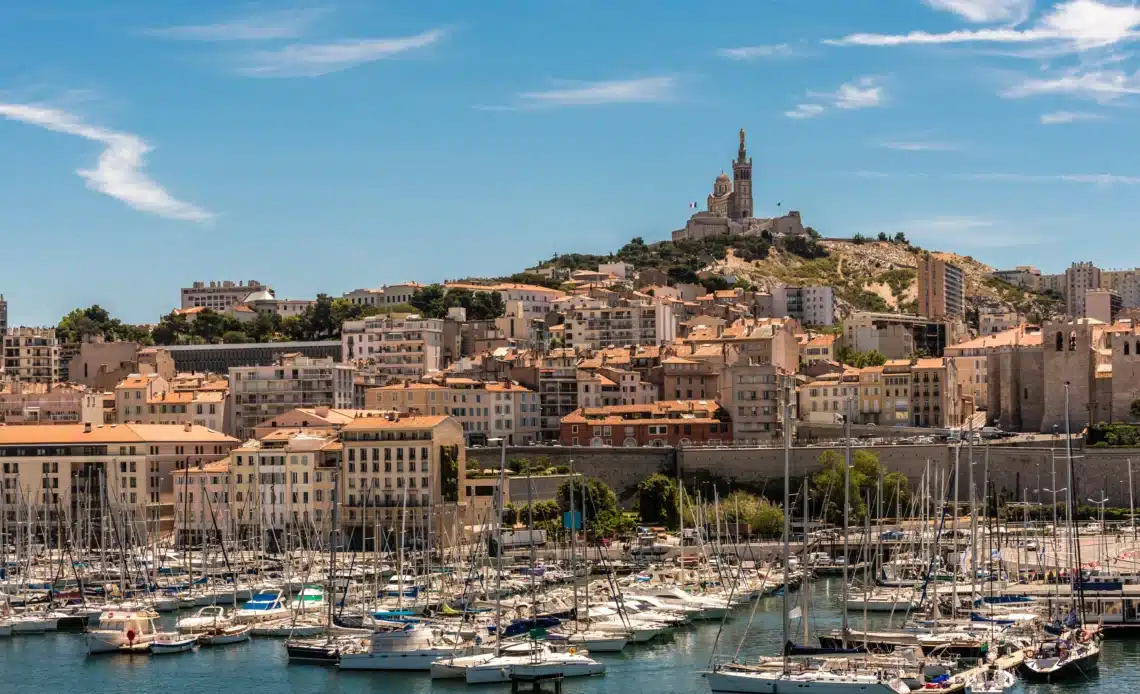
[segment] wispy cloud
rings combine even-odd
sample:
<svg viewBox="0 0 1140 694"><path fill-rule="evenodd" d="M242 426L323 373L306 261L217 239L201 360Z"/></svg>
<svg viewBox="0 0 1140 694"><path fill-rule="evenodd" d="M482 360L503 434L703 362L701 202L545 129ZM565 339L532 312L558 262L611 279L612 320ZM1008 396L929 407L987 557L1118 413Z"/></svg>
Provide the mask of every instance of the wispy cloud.
<svg viewBox="0 0 1140 694"><path fill-rule="evenodd" d="M323 9L309 9L286 11L260 15L213 24L185 25L146 29L144 33L151 36L179 40L214 42L288 39L300 37L311 24L327 11Z"/></svg>
<svg viewBox="0 0 1140 694"><path fill-rule="evenodd" d="M1019 23L1026 20L1034 7L1034 0L925 0L926 4L935 9L954 13L971 22L978 23L1009 22Z"/></svg>
<svg viewBox="0 0 1140 694"><path fill-rule="evenodd" d="M1064 0L1039 17L1033 25L1024 29L1008 26L1004 27L934 33L918 30L903 34L882 34L862 33L824 42L832 45L863 46L939 45L944 44L977 43L1026 44L1038 43L1052 45L1061 53L1080 52L1114 45L1135 40L1140 34L1140 7L1133 5L1112 4L1099 0ZM981 16L988 10L979 3L977 16ZM966 4L958 3L963 10Z"/></svg>
<svg viewBox="0 0 1140 694"><path fill-rule="evenodd" d="M171 219L205 221L213 218L210 213L196 206L176 199L146 175L143 156L153 149L136 135L119 132L88 124L70 113L57 109L34 105L0 103L0 117L79 137L99 143L104 147L95 169L78 169L78 173L90 188L119 200L133 208Z"/></svg>
<svg viewBox="0 0 1140 694"><path fill-rule="evenodd" d="M278 49L257 51L250 54L245 65L239 67L238 73L251 77L313 77L346 70L359 65L380 60L393 58L430 47L440 42L446 35L445 29L437 28L409 37L370 39L353 39L321 44L291 44Z"/></svg>
<svg viewBox="0 0 1140 694"><path fill-rule="evenodd" d="M769 59L793 57L801 54L787 43L776 44L758 45L719 49L716 55L733 60L744 61L753 61L763 59Z"/></svg>
<svg viewBox="0 0 1140 694"><path fill-rule="evenodd" d="M1121 71L1107 70L1097 70L1085 71L1081 68L1071 68L1056 74L1038 78L1028 78L1002 92L1002 96L1009 98L1021 98L1045 94L1064 94L1106 103L1118 99L1124 96L1140 94L1140 72L1129 74Z"/></svg>
<svg viewBox="0 0 1140 694"><path fill-rule="evenodd" d="M1040 122L1045 125L1051 125L1066 124L1080 121L1099 120L1103 118L1101 115L1087 112L1059 111L1040 115Z"/></svg>
<svg viewBox="0 0 1140 694"><path fill-rule="evenodd" d="M903 224L900 229L911 239L924 243L944 243L951 238L956 245L965 248L992 248L1031 245L1042 241L1037 234L1020 231L996 220L972 216L940 216L927 219L914 220Z"/></svg>
<svg viewBox="0 0 1140 694"><path fill-rule="evenodd" d="M812 103L806 103L802 104L798 104L795 108L785 112L786 117L794 119L807 119L816 117L823 114L826 110L824 106Z"/></svg>
<svg viewBox="0 0 1140 694"><path fill-rule="evenodd" d="M961 147L955 144L942 142L911 140L895 140L880 143L881 147L888 149L899 151L921 152L922 151L935 151L940 152L959 151Z"/></svg>
<svg viewBox="0 0 1140 694"><path fill-rule="evenodd" d="M653 76L639 79L568 83L565 87L551 90L525 92L517 95L516 105L504 107L495 110L569 106L579 106L636 103L661 103L675 100L677 81L673 76Z"/></svg>
<svg viewBox="0 0 1140 694"><path fill-rule="evenodd" d="M961 178L973 180L1024 183L1042 183L1059 182L1085 184L1101 186L1126 185L1140 185L1140 176L1109 174L1030 174L1008 173L976 173L955 176Z"/></svg>
<svg viewBox="0 0 1140 694"><path fill-rule="evenodd" d="M885 98L885 91L878 79L874 77L864 77L852 82L843 84L834 92L808 92L808 96L812 101L799 104L793 109L785 112L785 116L796 119L814 118L823 114L829 108L852 110L877 107L881 105Z"/></svg>

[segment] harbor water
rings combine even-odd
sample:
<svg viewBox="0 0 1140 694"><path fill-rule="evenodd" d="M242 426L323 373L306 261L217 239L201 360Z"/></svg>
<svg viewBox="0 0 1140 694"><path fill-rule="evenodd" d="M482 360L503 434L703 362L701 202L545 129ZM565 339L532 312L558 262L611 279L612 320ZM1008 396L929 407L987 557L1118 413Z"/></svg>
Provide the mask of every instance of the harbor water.
<svg viewBox="0 0 1140 694"><path fill-rule="evenodd" d="M235 646L204 648L192 653L165 656L131 655L87 656L83 634L50 633L0 639L0 690L7 694L34 694L88 691L112 694L184 694L207 692L240 692L244 694L311 691L354 693L385 691L407 693L458 691L470 688L461 680L431 680L427 673L349 672L317 666L288 664L282 640L260 638ZM627 647L622 653L593 655L608 666L605 676L566 680L562 690L567 694L630 694L634 692L660 692L674 694L708 694L708 684L701 673L708 668L714 649L721 657L771 655L780 652L783 598L771 597L737 609L721 631L717 622L703 622L677 631L671 640ZM1105 642L1098 675L1091 680L1052 684L1019 683L1015 691L1027 694L1112 692L1118 694L1140 691L1140 640L1110 640ZM840 626L839 581L824 580L812 584L811 634ZM510 691L509 685L478 685L475 689ZM862 627L862 614L850 613L852 627ZM802 642L802 623L794 619L792 626ZM164 614L163 622L170 627L177 617ZM881 621L872 619L871 626L881 625Z"/></svg>

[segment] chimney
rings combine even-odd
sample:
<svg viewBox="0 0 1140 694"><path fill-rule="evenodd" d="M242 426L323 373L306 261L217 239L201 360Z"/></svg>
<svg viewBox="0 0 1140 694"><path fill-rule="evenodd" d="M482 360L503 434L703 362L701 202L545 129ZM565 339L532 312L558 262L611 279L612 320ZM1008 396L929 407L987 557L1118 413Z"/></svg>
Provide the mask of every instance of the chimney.
<svg viewBox="0 0 1140 694"><path fill-rule="evenodd" d="M189 432L193 431L192 430L192 424L188 422L184 424L184 431Z"/></svg>
<svg viewBox="0 0 1140 694"><path fill-rule="evenodd" d="M84 433L91 433L92 431L92 423L90 422L85 422L84 425Z"/></svg>

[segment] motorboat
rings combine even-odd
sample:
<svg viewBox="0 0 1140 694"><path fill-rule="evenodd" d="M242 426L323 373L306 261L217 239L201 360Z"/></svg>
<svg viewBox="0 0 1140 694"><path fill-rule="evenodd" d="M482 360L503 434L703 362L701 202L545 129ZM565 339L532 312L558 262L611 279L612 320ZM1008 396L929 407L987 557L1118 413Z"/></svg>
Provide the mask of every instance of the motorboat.
<svg viewBox="0 0 1140 694"><path fill-rule="evenodd" d="M1077 635L1076 640L1058 639L1042 644L1021 663L1019 672L1025 679L1034 681L1053 682L1086 677L1097 668L1100 655L1100 634L1082 630L1073 633Z"/></svg>
<svg viewBox="0 0 1140 694"><path fill-rule="evenodd" d="M548 644L540 643L528 653L501 653L482 663L466 668L464 675L467 684L499 683L508 682L515 678L570 677L600 675L605 673L605 665L588 657L586 653L572 648L565 652L552 650Z"/></svg>
<svg viewBox="0 0 1140 694"><path fill-rule="evenodd" d="M183 634L175 633L161 633L156 635L150 644L150 652L155 655L171 654L191 651L198 646L198 640L197 636L187 636Z"/></svg>
<svg viewBox="0 0 1140 694"><path fill-rule="evenodd" d="M283 590L278 589L262 590L256 594L240 608L234 611L234 621L238 623L253 623L290 616L291 612L286 604Z"/></svg>
<svg viewBox="0 0 1140 694"><path fill-rule="evenodd" d="M212 629L205 631L198 635L198 642L204 646L211 646L228 645L248 641L250 637L251 626L247 624L234 624L229 626Z"/></svg>
<svg viewBox="0 0 1140 694"><path fill-rule="evenodd" d="M101 615L98 627L87 632L88 653L93 654L116 652L146 652L158 632L155 625L159 615L152 610L136 610L134 611L108 611Z"/></svg>
<svg viewBox="0 0 1140 694"><path fill-rule="evenodd" d="M432 663L430 669L432 679L464 679L469 668L486 664L497 656L496 652L492 649L485 652L462 656L457 655L442 658ZM529 654L535 649L539 647L539 643L528 640L504 645L498 650L498 654Z"/></svg>
<svg viewBox="0 0 1140 694"><path fill-rule="evenodd" d="M327 631L326 622L319 620L316 616L310 615L297 618L290 617L253 623L251 633L255 636L284 638L295 637L307 637L320 635Z"/></svg>
<svg viewBox="0 0 1140 694"><path fill-rule="evenodd" d="M45 613L33 611L24 611L26 612L15 614L11 619L11 629L13 634L42 634L47 632L56 630L56 619Z"/></svg>
<svg viewBox="0 0 1140 694"><path fill-rule="evenodd" d="M475 654L481 652L478 643L439 633L430 627L422 624L392 625L378 628L369 636L346 646L340 653L339 668L349 670L399 670L430 671L434 662L442 659Z"/></svg>
<svg viewBox="0 0 1140 694"><path fill-rule="evenodd" d="M966 681L965 694L1008 694L1013 688L1016 683L1016 679L1012 673L998 669L990 669L971 674Z"/></svg>
<svg viewBox="0 0 1140 694"><path fill-rule="evenodd" d="M225 609L219 606L207 606L199 609L197 613L192 616L181 619L177 622L177 630L182 633L198 633L213 629L223 628L231 625L233 620L230 616L226 614Z"/></svg>
<svg viewBox="0 0 1140 694"><path fill-rule="evenodd" d="M327 605L324 588L314 585L305 585L297 596L290 602L290 609L295 612L301 613L314 612L319 612L327 608Z"/></svg>
<svg viewBox="0 0 1140 694"><path fill-rule="evenodd" d="M620 652L627 646L631 639L628 633L587 630L567 634L550 632L546 635L546 639L553 643L564 643L579 649L583 649L589 652Z"/></svg>
<svg viewBox="0 0 1140 694"><path fill-rule="evenodd" d="M875 591L865 597L859 596L848 597L846 605L848 611L855 611L907 613L916 608L918 603L914 596L913 592L904 593L900 592L885 592Z"/></svg>

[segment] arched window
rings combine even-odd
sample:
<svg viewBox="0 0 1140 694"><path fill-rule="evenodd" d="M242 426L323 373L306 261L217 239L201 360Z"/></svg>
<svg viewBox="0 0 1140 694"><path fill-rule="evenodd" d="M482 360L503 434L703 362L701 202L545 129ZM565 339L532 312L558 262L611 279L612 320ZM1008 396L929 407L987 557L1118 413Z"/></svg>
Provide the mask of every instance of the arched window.
<svg viewBox="0 0 1140 694"><path fill-rule="evenodd" d="M1126 340L1123 345L1123 352L1125 356L1129 355L1130 353L1130 345Z"/></svg>
<svg viewBox="0 0 1140 694"><path fill-rule="evenodd" d="M1056 334L1055 347L1056 351L1063 351L1063 335L1059 330Z"/></svg>
<svg viewBox="0 0 1140 694"><path fill-rule="evenodd" d="M1071 331L1069 338L1069 351L1076 351L1077 336L1075 331Z"/></svg>
<svg viewBox="0 0 1140 694"><path fill-rule="evenodd" d="M1140 356L1140 340L1137 340L1136 343L1135 347L1135 351L1134 353L1139 356Z"/></svg>

